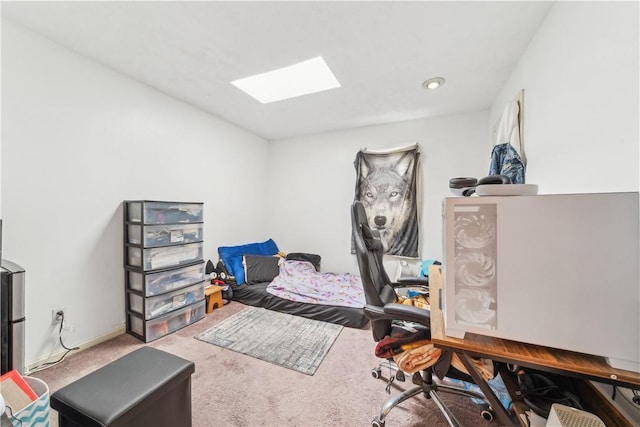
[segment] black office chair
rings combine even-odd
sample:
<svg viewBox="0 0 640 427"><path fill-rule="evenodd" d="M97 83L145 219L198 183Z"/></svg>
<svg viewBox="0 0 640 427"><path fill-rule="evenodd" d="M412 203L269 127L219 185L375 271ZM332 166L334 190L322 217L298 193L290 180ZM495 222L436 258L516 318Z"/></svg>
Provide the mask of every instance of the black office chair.
<svg viewBox="0 0 640 427"><path fill-rule="evenodd" d="M426 309L398 303L397 288L423 284L425 281L394 283L390 280L383 266L383 251L379 233L375 228L370 227L364 207L361 202L355 201L352 206L352 228L358 264L365 293L366 303L364 311L370 321L374 340L380 342L391 334L395 322L411 322L430 329L430 311ZM371 421L373 427L384 427L387 414L396 406L409 398L422 394L427 398L432 398L451 426L461 426L438 394L442 391L485 400L483 394L457 387L435 383L432 376L437 372L439 377L445 376L470 382L474 382L470 376L450 366L451 354L444 351L435 364L413 375L412 381L418 385L397 395L393 396L382 405L379 415ZM381 367L385 366L394 370L397 379L403 381L404 374L390 358L371 371L375 379L380 376ZM489 421L494 417L488 404L482 407L481 416Z"/></svg>

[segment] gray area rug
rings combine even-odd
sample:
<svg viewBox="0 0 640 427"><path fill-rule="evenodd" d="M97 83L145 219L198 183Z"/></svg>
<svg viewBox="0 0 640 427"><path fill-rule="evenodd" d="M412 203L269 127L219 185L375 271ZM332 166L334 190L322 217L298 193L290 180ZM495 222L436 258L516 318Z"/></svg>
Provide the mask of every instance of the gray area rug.
<svg viewBox="0 0 640 427"><path fill-rule="evenodd" d="M341 331L343 327L339 325L309 319L255 307L248 307L194 337L194 338L262 360L309 375L314 374Z"/></svg>

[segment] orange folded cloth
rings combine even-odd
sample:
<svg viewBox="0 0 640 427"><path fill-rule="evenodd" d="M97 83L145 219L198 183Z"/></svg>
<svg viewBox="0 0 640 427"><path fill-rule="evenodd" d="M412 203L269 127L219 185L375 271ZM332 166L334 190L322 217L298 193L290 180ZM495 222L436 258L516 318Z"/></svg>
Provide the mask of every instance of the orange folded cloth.
<svg viewBox="0 0 640 427"><path fill-rule="evenodd" d="M427 339L423 339L419 340L408 343L403 344L399 347L401 351L402 352L410 350L423 346L431 344L431 340Z"/></svg>
<svg viewBox="0 0 640 427"><path fill-rule="evenodd" d="M424 339L401 345L399 348L402 352L392 356L399 369L406 373L414 373L425 369L431 366L437 362L441 355L441 350L434 347L430 340ZM494 365L490 359L475 358L470 359L483 378L487 381L495 377ZM454 353L451 359L451 365L461 372L468 374L468 371L458 356Z"/></svg>
<svg viewBox="0 0 640 427"><path fill-rule="evenodd" d="M410 373L411 374L420 371L429 367L436 363L441 354L441 350L437 348L430 342L423 344L393 356L393 358L399 369L406 373Z"/></svg>

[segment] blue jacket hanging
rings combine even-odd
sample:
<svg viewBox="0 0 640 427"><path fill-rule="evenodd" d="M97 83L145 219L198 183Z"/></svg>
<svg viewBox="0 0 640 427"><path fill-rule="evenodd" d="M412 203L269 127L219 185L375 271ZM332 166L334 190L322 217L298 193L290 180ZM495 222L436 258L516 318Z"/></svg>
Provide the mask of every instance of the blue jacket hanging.
<svg viewBox="0 0 640 427"><path fill-rule="evenodd" d="M489 171L489 175L503 175L510 178L512 184L525 184L525 175L526 159L521 155L522 147L519 131L519 117L521 110L519 102L513 99L507 103L501 117L497 130L495 145L492 151Z"/></svg>
<svg viewBox="0 0 640 427"><path fill-rule="evenodd" d="M489 175L503 175L509 177L513 184L525 184L525 166L517 152L510 143L502 143L494 146L491 156L491 160L489 170Z"/></svg>

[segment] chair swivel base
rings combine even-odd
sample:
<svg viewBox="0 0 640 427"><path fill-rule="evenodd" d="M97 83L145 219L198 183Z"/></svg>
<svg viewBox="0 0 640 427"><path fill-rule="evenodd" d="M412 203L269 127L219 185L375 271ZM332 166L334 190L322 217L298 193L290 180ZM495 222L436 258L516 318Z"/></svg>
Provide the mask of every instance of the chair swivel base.
<svg viewBox="0 0 640 427"><path fill-rule="evenodd" d="M440 391L467 397L476 398L484 400L485 398L483 394L470 390L463 389L456 387L422 380L422 384L404 391L401 393L393 396L382 405L379 415L372 420L372 427L385 427L385 419L391 410L401 403L421 393L423 393L427 398L431 398L443 414L451 427L461 427L459 422L448 408L439 395ZM489 406L485 405L481 411L480 415L486 420L493 420L493 412Z"/></svg>
<svg viewBox="0 0 640 427"><path fill-rule="evenodd" d="M382 372L383 368L389 370L390 374L389 381L392 382L396 379L401 382L405 382L405 373L399 369L395 363L388 360L386 360L380 363L376 367L371 370L371 375L376 379L382 378Z"/></svg>

